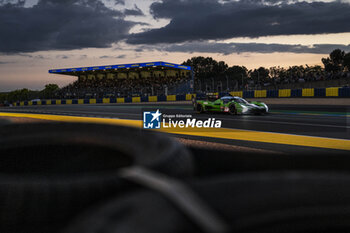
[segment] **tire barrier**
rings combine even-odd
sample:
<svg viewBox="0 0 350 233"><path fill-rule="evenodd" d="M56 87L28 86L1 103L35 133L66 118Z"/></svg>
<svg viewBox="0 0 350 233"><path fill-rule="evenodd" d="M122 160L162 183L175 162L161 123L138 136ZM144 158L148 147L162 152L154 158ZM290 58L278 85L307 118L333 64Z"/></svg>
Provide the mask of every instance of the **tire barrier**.
<svg viewBox="0 0 350 233"><path fill-rule="evenodd" d="M266 90L245 91L241 91L229 92L233 96L237 96L245 98L312 98L337 97L342 98L346 98L350 97L350 87L331 87L327 88L314 88L292 89ZM154 102L161 102L186 101L190 101L195 94L188 94L184 95L168 95L136 97L114 98L85 99L63 99L53 100L27 101L23 101L14 103L14 106L21 106L44 105L65 105L88 104L95 104L126 103ZM227 93L211 93L212 94L223 95Z"/></svg>

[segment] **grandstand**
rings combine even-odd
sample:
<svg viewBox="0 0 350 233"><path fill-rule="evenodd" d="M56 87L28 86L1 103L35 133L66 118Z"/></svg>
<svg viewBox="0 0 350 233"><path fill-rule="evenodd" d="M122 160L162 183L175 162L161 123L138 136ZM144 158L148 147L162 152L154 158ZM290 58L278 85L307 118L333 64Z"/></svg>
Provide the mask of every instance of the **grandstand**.
<svg viewBox="0 0 350 233"><path fill-rule="evenodd" d="M54 74L77 76L77 81L61 89L61 98L91 98L118 97L145 96L183 94L193 93L193 73L191 67L177 64L159 61L161 62L156 62L140 63L86 67L58 69L49 70L49 73Z"/></svg>

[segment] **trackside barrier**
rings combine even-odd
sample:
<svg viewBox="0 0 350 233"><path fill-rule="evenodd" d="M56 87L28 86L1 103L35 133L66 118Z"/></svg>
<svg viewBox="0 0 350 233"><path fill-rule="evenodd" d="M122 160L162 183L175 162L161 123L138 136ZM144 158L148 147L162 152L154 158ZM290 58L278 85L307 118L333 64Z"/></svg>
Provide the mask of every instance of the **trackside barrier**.
<svg viewBox="0 0 350 233"><path fill-rule="evenodd" d="M302 89L292 89L291 92L291 97L302 97Z"/></svg>
<svg viewBox="0 0 350 233"><path fill-rule="evenodd" d="M254 97L257 98L266 98L267 96L267 91L265 90L255 90L254 93Z"/></svg>
<svg viewBox="0 0 350 233"><path fill-rule="evenodd" d="M158 101L158 97L156 96L149 96L148 98L148 102L157 102Z"/></svg>
<svg viewBox="0 0 350 233"><path fill-rule="evenodd" d="M148 100L149 100L147 96L143 96L142 98L141 96L141 102L148 102Z"/></svg>
<svg viewBox="0 0 350 233"><path fill-rule="evenodd" d="M176 95L169 95L167 96L166 97L167 101L176 101Z"/></svg>
<svg viewBox="0 0 350 233"><path fill-rule="evenodd" d="M329 97L335 97L339 96L339 88L335 87L336 88L326 88L326 96Z"/></svg>
<svg viewBox="0 0 350 233"><path fill-rule="evenodd" d="M350 88L348 87L343 87L345 88L340 88L339 91L339 97L350 97Z"/></svg>
<svg viewBox="0 0 350 233"><path fill-rule="evenodd" d="M176 96L176 101L185 101L186 99L186 95L176 95L175 98Z"/></svg>
<svg viewBox="0 0 350 233"><path fill-rule="evenodd" d="M244 91L243 94L243 98L254 98L254 92L256 91Z"/></svg>
<svg viewBox="0 0 350 233"><path fill-rule="evenodd" d="M316 96L314 94L314 88L303 88L302 91L302 97L312 97Z"/></svg>
<svg viewBox="0 0 350 233"><path fill-rule="evenodd" d="M133 103L137 103L141 102L141 98L139 97L132 97L132 101Z"/></svg>
<svg viewBox="0 0 350 233"><path fill-rule="evenodd" d="M158 101L160 102L167 101L167 97L164 95L160 95L162 96L158 96Z"/></svg>
<svg viewBox="0 0 350 233"><path fill-rule="evenodd" d="M192 94L186 94L186 101L188 101L192 100Z"/></svg>
<svg viewBox="0 0 350 233"><path fill-rule="evenodd" d="M291 97L291 89L280 89L278 93L278 97Z"/></svg>
<svg viewBox="0 0 350 233"><path fill-rule="evenodd" d="M238 91L234 92L230 92L230 94L233 96L237 96L242 98L243 96L243 91Z"/></svg>
<svg viewBox="0 0 350 233"><path fill-rule="evenodd" d="M303 98L301 97L310 98L323 98L328 97L332 98L336 97L345 98L350 97L350 87L332 87L328 88L314 88L292 89L266 90L245 91L241 91L229 92L233 96L237 96L245 98ZM197 94L187 94L185 95L168 95L136 97L114 98L83 99L58 99L35 101L20 101L12 104L16 106L59 105L93 104L126 103L155 102L176 101L189 101ZM209 93L212 95L225 95L225 93Z"/></svg>
<svg viewBox="0 0 350 233"><path fill-rule="evenodd" d="M315 88L314 91L314 96L317 97L322 97L326 96L325 90L326 92L325 88Z"/></svg>

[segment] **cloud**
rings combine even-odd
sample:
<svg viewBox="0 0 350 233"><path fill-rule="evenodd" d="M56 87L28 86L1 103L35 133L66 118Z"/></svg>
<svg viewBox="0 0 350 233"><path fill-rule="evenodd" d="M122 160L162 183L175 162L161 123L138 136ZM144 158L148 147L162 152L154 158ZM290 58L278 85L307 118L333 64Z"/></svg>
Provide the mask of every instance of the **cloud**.
<svg viewBox="0 0 350 233"><path fill-rule="evenodd" d="M134 5L134 9L125 9L124 12L125 15L134 16L144 16L144 14L140 8L135 4Z"/></svg>
<svg viewBox="0 0 350 233"><path fill-rule="evenodd" d="M302 45L298 44L293 45L285 44L275 44L253 43L225 43L203 42L187 42L187 43L167 45L164 44L160 46L148 45L139 46L142 48L140 49L155 50L171 52L180 52L191 53L195 52L204 53L214 53L227 55L235 53L237 54L242 53L272 53L276 52L295 53L304 53L325 54L329 54L333 50L338 48L346 51L350 51L350 45L332 44L316 44L309 46Z"/></svg>
<svg viewBox="0 0 350 233"><path fill-rule="evenodd" d="M45 56L38 54L40 55L35 55L27 54L23 53L23 54L21 53L17 53L19 54L15 54L18 56L27 58L42 59L50 59L50 58L49 56Z"/></svg>
<svg viewBox="0 0 350 233"><path fill-rule="evenodd" d="M56 59L68 59L72 57L71 55L56 55Z"/></svg>
<svg viewBox="0 0 350 233"><path fill-rule="evenodd" d="M8 62L4 61L0 61L0 65L2 65L14 63L15 62L9 62L11 61Z"/></svg>
<svg viewBox="0 0 350 233"><path fill-rule="evenodd" d="M58 50L70 50L94 47L95 48L103 48L110 47L112 43L118 42L126 37L130 29L137 23L124 20L124 12L108 8L103 4L101 0L39 0L38 4L31 7L23 7L22 0L15 4L7 3L0 5L0 32L2 36L0 38L0 52L5 53L33 52L37 51ZM123 3L123 1L115 1L115 3Z"/></svg>
<svg viewBox="0 0 350 233"><path fill-rule="evenodd" d="M107 55L103 56L98 57L101 59L122 59L126 57L126 55L124 54L116 56L105 56Z"/></svg>
<svg viewBox="0 0 350 233"><path fill-rule="evenodd" d="M125 1L123 0L105 0L108 2L112 2L116 5L121 4L121 5L125 5Z"/></svg>
<svg viewBox="0 0 350 233"><path fill-rule="evenodd" d="M150 10L155 19L170 19L169 24L161 28L153 29L143 32L131 34L127 40L128 43L134 44L176 43L190 41L216 39L223 39L239 37L254 37L280 35L315 34L330 33L350 32L350 11L350 4L341 1L325 2L309 2L266 0L250 0L230 1L208 0L162 0L164 1L152 3Z"/></svg>

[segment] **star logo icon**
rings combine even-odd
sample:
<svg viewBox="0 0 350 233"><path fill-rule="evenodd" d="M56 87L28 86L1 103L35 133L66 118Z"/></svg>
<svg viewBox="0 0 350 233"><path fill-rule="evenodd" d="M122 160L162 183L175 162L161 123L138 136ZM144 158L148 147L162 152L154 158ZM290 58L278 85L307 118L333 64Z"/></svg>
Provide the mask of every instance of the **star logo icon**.
<svg viewBox="0 0 350 233"><path fill-rule="evenodd" d="M159 111L159 108L156 112L151 114L153 117L151 121L152 122L155 120L159 121L159 117L162 115Z"/></svg>

